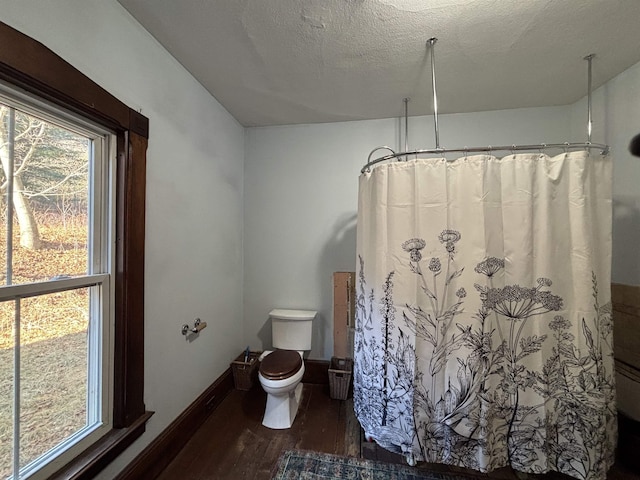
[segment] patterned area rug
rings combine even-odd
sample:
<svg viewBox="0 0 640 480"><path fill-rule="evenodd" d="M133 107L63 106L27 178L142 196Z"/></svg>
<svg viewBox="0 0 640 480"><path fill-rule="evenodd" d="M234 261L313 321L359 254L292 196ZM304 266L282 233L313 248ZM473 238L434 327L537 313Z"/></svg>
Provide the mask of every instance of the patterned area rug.
<svg viewBox="0 0 640 480"><path fill-rule="evenodd" d="M432 472L397 464L392 464L320 453L294 450L295 451L287 451L279 458L275 473L272 477L273 480L398 480L466 480L479 477L468 477L446 473Z"/></svg>

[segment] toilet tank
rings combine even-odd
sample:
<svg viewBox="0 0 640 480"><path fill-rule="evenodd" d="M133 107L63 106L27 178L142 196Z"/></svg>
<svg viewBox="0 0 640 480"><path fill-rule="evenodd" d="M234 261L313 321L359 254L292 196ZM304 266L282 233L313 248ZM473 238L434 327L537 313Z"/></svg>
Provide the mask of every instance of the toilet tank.
<svg viewBox="0 0 640 480"><path fill-rule="evenodd" d="M274 309L269 313L272 323L272 343L274 348L281 349L302 351L305 350L311 350L312 328L312 322L317 313L316 311L300 310Z"/></svg>

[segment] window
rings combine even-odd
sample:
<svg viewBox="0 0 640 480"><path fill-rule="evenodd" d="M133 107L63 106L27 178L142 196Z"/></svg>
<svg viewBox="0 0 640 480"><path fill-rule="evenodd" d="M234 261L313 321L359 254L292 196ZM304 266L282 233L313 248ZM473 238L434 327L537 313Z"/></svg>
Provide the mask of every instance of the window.
<svg viewBox="0 0 640 480"><path fill-rule="evenodd" d="M113 360L111 344L113 290L113 218L113 162L108 161L113 136L102 129L23 97L0 84L0 179L2 183L0 216L0 353L0 478L44 478L56 468L47 465L54 459L71 458L110 430L111 423L109 368Z"/></svg>
<svg viewBox="0 0 640 480"><path fill-rule="evenodd" d="M11 243L6 235L0 241L7 255L15 255L2 282L2 320L12 324L11 342L23 344L24 349L10 348L12 356L20 357L19 369L32 356L37 356L26 333L19 337L34 318L43 317L43 302L55 311L63 304L73 307L58 316L77 319L77 332L86 337L78 348L71 369L83 381L80 389L85 407L76 409L77 417L66 430L51 441L62 445L59 450L74 445L46 467L52 471L48 478L82 480L92 478L143 433L152 412L146 412L143 397L144 375L144 249L146 154L149 123L144 116L127 106L41 44L0 21L0 82L9 86L11 93L3 95L0 103L15 112L14 121L43 121L58 133L77 162L85 160L88 169L74 169L74 162L39 162L27 178L26 166L21 173L14 169L14 183L19 172L18 189L35 202L44 201L41 193L54 185L39 178L56 176L62 184L55 188L67 196L51 207L65 212L83 207L86 225L82 225L86 246L83 253L79 240L71 242L58 241L62 257L70 257L73 249L77 262L52 276L50 270L32 269L26 276L16 263L20 261L19 243L29 232L20 232L19 222L12 224ZM12 419L15 403L20 411L18 426L26 422L17 437L12 433L0 432L1 450L9 440L13 452L14 436L18 450L33 443L31 436L44 430L38 420L24 414L28 404L16 394L2 390L0 396L10 398ZM47 452L43 447L34 453L10 456L27 473L34 471ZM1 379L2 386L31 381L46 374L38 368L24 369L16 377L12 367L9 380ZM86 192L86 208L82 205L81 190ZM104 203L92 204L91 198L104 199ZM46 390L45 381L37 385ZM5 257L0 265L8 264ZM103 361L111 355L111 362Z"/></svg>

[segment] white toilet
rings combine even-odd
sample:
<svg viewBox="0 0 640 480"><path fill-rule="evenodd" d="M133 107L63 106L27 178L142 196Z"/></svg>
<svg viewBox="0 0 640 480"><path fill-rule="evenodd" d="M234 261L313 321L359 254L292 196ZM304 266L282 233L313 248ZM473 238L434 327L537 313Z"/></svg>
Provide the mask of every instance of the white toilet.
<svg viewBox="0 0 640 480"><path fill-rule="evenodd" d="M316 315L317 311L274 309L270 313L272 324L272 343L275 351L265 351L260 358L259 379L263 388L268 395L265 412L262 424L268 428L277 429L286 429L291 427L297 412L303 386L301 382L304 372L303 351L311 349L312 322Z"/></svg>

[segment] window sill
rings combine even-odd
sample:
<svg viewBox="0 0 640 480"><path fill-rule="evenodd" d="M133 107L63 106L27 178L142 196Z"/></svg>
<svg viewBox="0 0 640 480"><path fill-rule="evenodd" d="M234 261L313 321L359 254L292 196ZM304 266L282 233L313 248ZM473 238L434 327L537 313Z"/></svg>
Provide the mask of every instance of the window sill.
<svg viewBox="0 0 640 480"><path fill-rule="evenodd" d="M146 423L154 413L147 411L129 426L124 428L117 429L113 429L94 444L50 477L50 480L88 480L93 478L104 468L145 432Z"/></svg>

